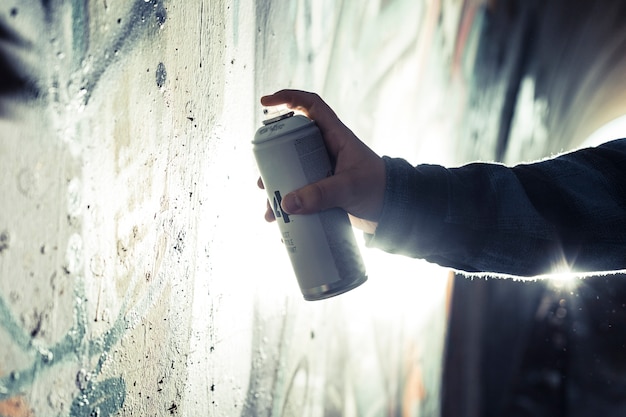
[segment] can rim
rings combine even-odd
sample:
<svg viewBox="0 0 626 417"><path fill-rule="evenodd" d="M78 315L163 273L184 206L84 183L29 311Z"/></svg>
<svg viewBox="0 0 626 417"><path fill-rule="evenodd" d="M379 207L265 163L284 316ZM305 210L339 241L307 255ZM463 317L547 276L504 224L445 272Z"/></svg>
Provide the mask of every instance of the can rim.
<svg viewBox="0 0 626 417"><path fill-rule="evenodd" d="M303 115L294 115L289 117L285 117L272 123L260 127L257 131L252 142L252 144L258 145L259 144L271 141L279 137L284 136L289 133L315 125L314 121Z"/></svg>
<svg viewBox="0 0 626 417"><path fill-rule="evenodd" d="M368 277L367 274L359 275L347 285L343 279L337 282L322 285L318 287L305 289L300 288L305 301L315 301L330 298L352 290L360 286L367 281Z"/></svg>

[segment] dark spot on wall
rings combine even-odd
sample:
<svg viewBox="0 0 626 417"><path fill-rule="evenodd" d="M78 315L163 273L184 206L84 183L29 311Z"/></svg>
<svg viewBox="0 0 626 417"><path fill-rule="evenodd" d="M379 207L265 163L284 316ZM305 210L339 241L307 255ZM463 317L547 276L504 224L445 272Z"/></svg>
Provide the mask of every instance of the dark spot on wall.
<svg viewBox="0 0 626 417"><path fill-rule="evenodd" d="M43 321L43 313L39 313L39 315L36 311L34 312L35 318L35 324L33 328L32 330L31 328L30 334L31 338L35 338L41 332Z"/></svg>
<svg viewBox="0 0 626 417"><path fill-rule="evenodd" d="M14 7L10 11L10 16L13 17L17 16L18 12L18 9Z"/></svg>
<svg viewBox="0 0 626 417"><path fill-rule="evenodd" d="M0 253L9 248L10 237L8 231L5 230L0 233Z"/></svg>
<svg viewBox="0 0 626 417"><path fill-rule="evenodd" d="M165 67L165 65L161 62L160 62L157 67L155 76L156 78L156 83L159 88L162 88L166 82L167 74Z"/></svg>
<svg viewBox="0 0 626 417"><path fill-rule="evenodd" d="M165 8L162 3L158 3L160 4L155 5L156 10L155 11L155 15L156 21L159 26L162 26L165 22L167 18L167 13Z"/></svg>
<svg viewBox="0 0 626 417"><path fill-rule="evenodd" d="M128 249L122 240L118 240L117 245L117 253L120 257L125 255L128 250Z"/></svg>
<svg viewBox="0 0 626 417"><path fill-rule="evenodd" d="M30 63L28 59L21 57L26 57L34 51L33 44L21 35L16 29L11 26L11 22L0 19L0 97L5 96L11 96L12 98L33 99L37 97L40 93L39 88L36 83L38 68ZM0 103L0 115L8 113L3 107L2 103ZM11 13L17 15L17 10L15 7Z"/></svg>
<svg viewBox="0 0 626 417"><path fill-rule="evenodd" d="M183 251L185 246L185 234L184 230L181 230L178 235L177 238L175 246L174 244L174 249L178 252L182 254Z"/></svg>

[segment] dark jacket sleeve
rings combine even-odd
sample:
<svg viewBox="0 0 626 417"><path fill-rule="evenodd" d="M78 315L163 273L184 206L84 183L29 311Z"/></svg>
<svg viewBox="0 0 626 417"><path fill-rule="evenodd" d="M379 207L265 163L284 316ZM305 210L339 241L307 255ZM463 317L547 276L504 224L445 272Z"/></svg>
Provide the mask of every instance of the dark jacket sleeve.
<svg viewBox="0 0 626 417"><path fill-rule="evenodd" d="M520 276L534 276L559 271L588 272L626 270L626 139L609 142L596 148L587 148L535 163L511 167L490 163L476 163L450 169L435 165L420 165L414 167L404 160L385 157L387 180L383 212L375 235L366 236L369 245L386 251L420 258L462 271L506 274Z"/></svg>

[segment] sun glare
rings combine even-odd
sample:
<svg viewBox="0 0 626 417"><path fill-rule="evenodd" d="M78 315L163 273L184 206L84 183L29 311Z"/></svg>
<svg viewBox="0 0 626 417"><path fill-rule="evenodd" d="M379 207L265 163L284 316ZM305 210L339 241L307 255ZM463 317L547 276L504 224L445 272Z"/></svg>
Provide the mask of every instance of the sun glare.
<svg viewBox="0 0 626 417"><path fill-rule="evenodd" d="M606 124L597 130L584 142L584 146L596 146L608 141L622 138L626 138L626 115L619 117Z"/></svg>
<svg viewBox="0 0 626 417"><path fill-rule="evenodd" d="M580 275L576 273L564 259L559 262L553 267L553 271L548 275L546 277L556 289L573 290L577 286L580 279Z"/></svg>
<svg viewBox="0 0 626 417"><path fill-rule="evenodd" d="M355 312L362 310L368 314L376 316L378 320L396 320L400 317L410 317L418 322L421 317L425 320L444 306L448 286L449 270L425 261L386 253L380 250L366 247L360 230L355 230L356 240L361 251L368 275L368 281L358 288L340 296Z"/></svg>

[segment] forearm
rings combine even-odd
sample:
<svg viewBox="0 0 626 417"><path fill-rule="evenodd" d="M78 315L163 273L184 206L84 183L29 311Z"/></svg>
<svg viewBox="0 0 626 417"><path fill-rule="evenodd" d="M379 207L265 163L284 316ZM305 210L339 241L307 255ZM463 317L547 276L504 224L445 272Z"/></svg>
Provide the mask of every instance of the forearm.
<svg viewBox="0 0 626 417"><path fill-rule="evenodd" d="M576 271L604 271L626 269L626 140L613 142L597 149L586 149L541 162L509 168L502 165L478 163L452 169L430 165L410 166L407 161L385 158L387 179L384 208L375 236L368 243L387 251L421 258L466 272L488 272L527 276L549 273L569 266Z"/></svg>

